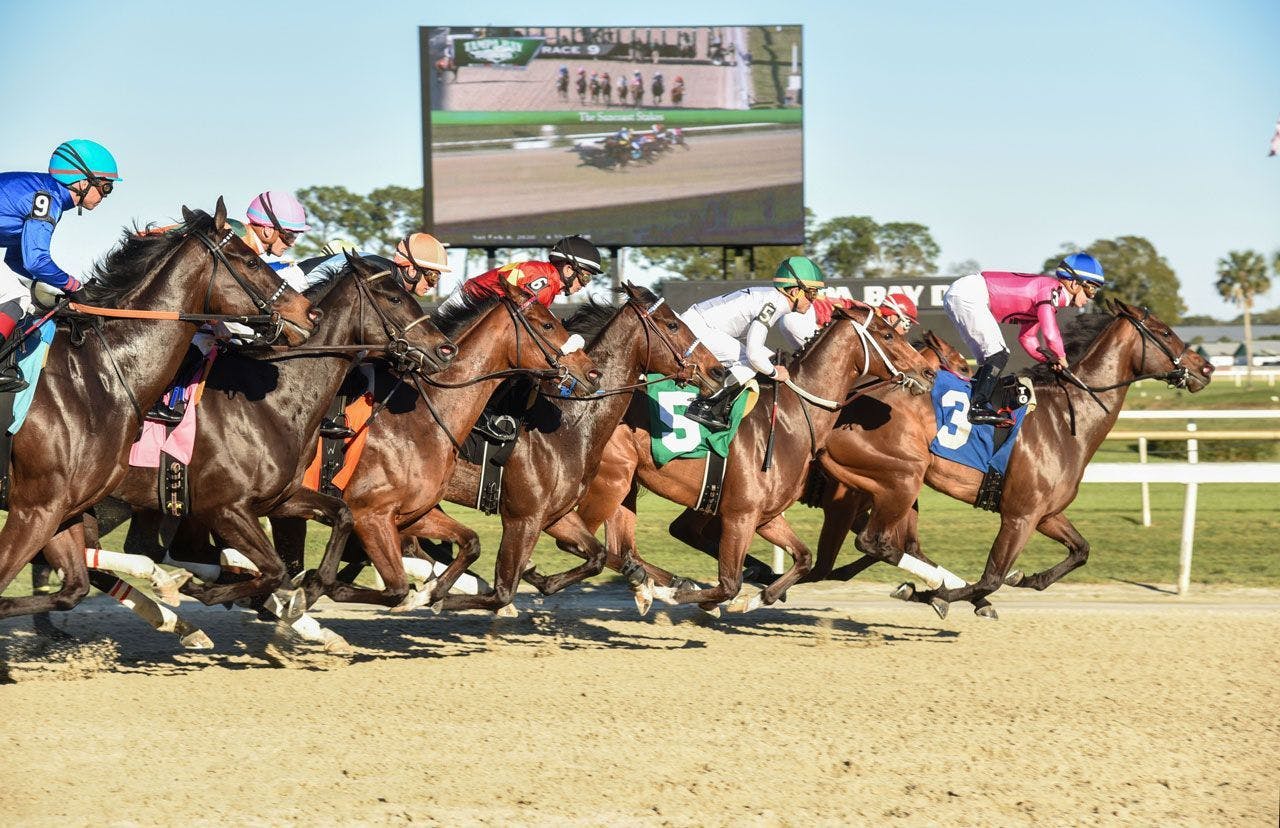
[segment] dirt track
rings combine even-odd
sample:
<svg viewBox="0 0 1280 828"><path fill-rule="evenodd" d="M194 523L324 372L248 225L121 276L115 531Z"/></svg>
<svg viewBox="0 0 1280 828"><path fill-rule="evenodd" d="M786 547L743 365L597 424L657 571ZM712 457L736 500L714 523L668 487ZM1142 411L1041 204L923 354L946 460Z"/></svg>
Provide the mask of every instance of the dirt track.
<svg viewBox="0 0 1280 828"><path fill-rule="evenodd" d="M404 617L322 607L322 618L357 647L350 660L271 640L268 627L223 610L185 610L221 644L218 653L182 653L100 599L62 621L88 644L38 653L20 620L0 621L0 639L15 685L0 687L6 725L0 735L0 809L9 824L264 822L631 824L1276 824L1280 719L1275 643L1280 635L1280 593L1214 591L1183 600L1133 587L1057 587L1050 595L1002 595L1000 622L984 622L957 607L945 622L923 607L890 602L879 587L795 588L788 607L714 621L682 608L638 620L621 590L604 587L536 605L522 594L517 620L480 615Z"/></svg>
<svg viewBox="0 0 1280 828"><path fill-rule="evenodd" d="M545 212L661 201L691 196L798 183L802 180L802 142L800 130L772 130L714 135L689 136L689 149L677 148L663 154L653 164L634 163L622 169L606 170L583 164L576 152L567 148L438 153L432 157L437 225L529 213L530 209ZM536 201L527 197L536 192Z"/></svg>

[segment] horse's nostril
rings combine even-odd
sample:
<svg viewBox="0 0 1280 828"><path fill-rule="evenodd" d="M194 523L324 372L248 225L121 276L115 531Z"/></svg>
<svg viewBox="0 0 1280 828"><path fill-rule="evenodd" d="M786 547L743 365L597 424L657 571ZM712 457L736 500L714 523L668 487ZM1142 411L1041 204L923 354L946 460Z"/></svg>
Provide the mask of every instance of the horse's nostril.
<svg viewBox="0 0 1280 828"><path fill-rule="evenodd" d="M588 371L586 375L588 380L594 383L596 383L600 380L602 375L600 371L594 369L589 371Z"/></svg>
<svg viewBox="0 0 1280 828"><path fill-rule="evenodd" d="M709 374L712 379L721 380L724 378L726 373L723 367L717 366L710 369Z"/></svg>
<svg viewBox="0 0 1280 828"><path fill-rule="evenodd" d="M313 323L319 323L324 316L324 312L318 308L312 308L308 313L308 319Z"/></svg>
<svg viewBox="0 0 1280 828"><path fill-rule="evenodd" d="M1206 376L1210 376L1214 372L1215 368L1212 364L1206 363L1201 369L1202 373Z"/></svg>
<svg viewBox="0 0 1280 828"><path fill-rule="evenodd" d="M437 349L437 354L444 359L452 359L456 354L456 347L452 345L440 345Z"/></svg>
<svg viewBox="0 0 1280 828"><path fill-rule="evenodd" d="M934 369L926 368L923 373L926 379L932 380L936 379L937 373Z"/></svg>

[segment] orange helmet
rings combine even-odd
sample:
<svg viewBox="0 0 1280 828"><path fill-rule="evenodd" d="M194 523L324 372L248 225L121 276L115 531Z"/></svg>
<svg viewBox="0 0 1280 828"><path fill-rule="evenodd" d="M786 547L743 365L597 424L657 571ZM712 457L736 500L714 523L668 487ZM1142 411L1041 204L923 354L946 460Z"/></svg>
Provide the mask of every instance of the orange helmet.
<svg viewBox="0 0 1280 828"><path fill-rule="evenodd" d="M440 273L453 272L448 262L445 246L432 235L425 233L414 233L406 237L396 244L394 259L396 264L402 266L415 265L416 267L434 270Z"/></svg>

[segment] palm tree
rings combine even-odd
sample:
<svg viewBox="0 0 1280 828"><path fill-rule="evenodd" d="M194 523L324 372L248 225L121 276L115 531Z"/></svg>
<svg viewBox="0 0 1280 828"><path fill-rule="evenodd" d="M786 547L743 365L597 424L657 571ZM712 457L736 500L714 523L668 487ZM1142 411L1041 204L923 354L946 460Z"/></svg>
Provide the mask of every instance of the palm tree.
<svg viewBox="0 0 1280 828"><path fill-rule="evenodd" d="M1246 374L1250 385L1252 381L1252 348L1251 315L1254 298L1270 289L1270 278L1267 273L1266 262L1261 254L1252 250L1229 252L1227 256L1219 260L1216 287L1223 298L1240 306L1243 310L1246 357Z"/></svg>

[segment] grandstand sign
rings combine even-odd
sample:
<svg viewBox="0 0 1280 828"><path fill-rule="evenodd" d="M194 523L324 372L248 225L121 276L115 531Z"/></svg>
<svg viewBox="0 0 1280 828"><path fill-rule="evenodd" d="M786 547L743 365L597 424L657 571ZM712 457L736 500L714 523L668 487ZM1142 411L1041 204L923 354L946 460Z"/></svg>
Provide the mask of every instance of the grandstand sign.
<svg viewBox="0 0 1280 828"><path fill-rule="evenodd" d="M457 66L503 66L522 67L527 65L538 52L544 42L542 38L519 37L503 37L499 38L453 39L454 56Z"/></svg>

